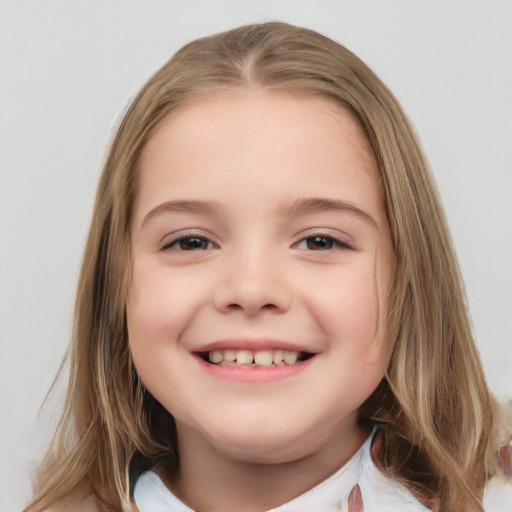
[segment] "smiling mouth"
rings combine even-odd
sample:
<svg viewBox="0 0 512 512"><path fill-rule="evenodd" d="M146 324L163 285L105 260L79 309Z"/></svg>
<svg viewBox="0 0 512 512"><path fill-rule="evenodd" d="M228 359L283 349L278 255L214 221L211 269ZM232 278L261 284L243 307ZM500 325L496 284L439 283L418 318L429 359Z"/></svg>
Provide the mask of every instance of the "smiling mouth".
<svg viewBox="0 0 512 512"><path fill-rule="evenodd" d="M291 366L299 364L312 358L316 354L304 352L281 350L262 350L260 351L227 349L225 350L217 350L206 352L201 352L199 355L204 361L213 365L230 366L259 367L266 367Z"/></svg>

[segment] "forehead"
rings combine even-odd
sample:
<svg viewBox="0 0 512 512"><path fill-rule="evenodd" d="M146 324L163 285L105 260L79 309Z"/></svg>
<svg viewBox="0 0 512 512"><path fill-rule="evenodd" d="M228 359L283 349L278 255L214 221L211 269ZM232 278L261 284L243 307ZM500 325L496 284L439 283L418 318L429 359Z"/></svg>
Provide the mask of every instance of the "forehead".
<svg viewBox="0 0 512 512"><path fill-rule="evenodd" d="M345 142L351 144L364 160L369 172L375 172L377 168L373 152L362 128L349 110L336 100L307 91L271 91L261 88L233 88L212 93L186 103L166 116L154 130L143 152L143 161L158 139L191 134L196 138L205 140L205 135L214 142L212 130L224 128L227 123L232 123L234 116L238 111L241 121L249 115L254 128L271 131L277 118L280 122L286 117L291 124L299 120L302 129L309 130L311 136L320 135L325 137L326 130L317 131L317 124L325 125L325 116L330 117L332 125L337 124L343 127L343 131L337 130L332 133L333 137L343 136ZM286 134L277 133L277 140L283 139ZM242 131L239 136L245 136Z"/></svg>
<svg viewBox="0 0 512 512"><path fill-rule="evenodd" d="M154 201L171 199L165 194L207 194L220 182L232 189L249 192L253 195L262 190L304 195L304 187L315 187L314 195L329 196L329 192L342 181L348 186L356 184L359 189L366 187L377 190L381 202L378 170L371 148L362 130L351 114L334 100L305 94L273 93L262 90L236 90L216 94L193 102L168 115L155 130L144 149L140 165L141 176L138 202L147 203L150 195Z"/></svg>

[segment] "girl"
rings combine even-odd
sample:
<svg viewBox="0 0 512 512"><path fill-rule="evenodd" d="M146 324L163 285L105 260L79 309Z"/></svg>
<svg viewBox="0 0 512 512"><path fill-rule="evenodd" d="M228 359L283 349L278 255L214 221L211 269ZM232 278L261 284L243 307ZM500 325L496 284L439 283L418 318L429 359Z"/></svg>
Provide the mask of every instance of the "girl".
<svg viewBox="0 0 512 512"><path fill-rule="evenodd" d="M460 277L439 199L413 131L396 100L368 67L342 46L314 32L277 22L244 27L185 45L147 84L128 110L114 140L100 182L78 290L68 395L59 427L41 469L34 498L27 510L199 511L454 511L511 510L512 488L493 475L508 476L509 436L489 394L472 337Z"/></svg>

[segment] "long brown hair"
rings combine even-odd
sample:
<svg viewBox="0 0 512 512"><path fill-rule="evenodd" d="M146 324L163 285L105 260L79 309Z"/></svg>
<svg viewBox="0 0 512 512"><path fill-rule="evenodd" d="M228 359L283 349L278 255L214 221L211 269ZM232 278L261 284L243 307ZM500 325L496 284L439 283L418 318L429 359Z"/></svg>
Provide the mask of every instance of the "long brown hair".
<svg viewBox="0 0 512 512"><path fill-rule="evenodd" d="M385 447L380 462L382 470L429 499L435 510L482 511L481 500L484 483L490 476L487 469L493 429L493 403L487 387L471 331L460 274L436 188L410 122L389 90L362 61L341 45L313 31L280 23L263 23L240 28L189 43L149 80L128 109L113 141L99 185L90 233L85 251L78 288L73 339L70 354L70 381L60 424L40 471L30 512L57 509L67 498L90 492L109 510L131 510L131 487L138 472L157 464L178 467L174 419L143 389L132 362L127 339L125 305L130 276L130 247L132 207L136 198L139 160L152 131L169 113L207 95L239 88L253 88L311 95L333 99L350 112L363 129L378 163L396 259L396 273L390 298L386 332L393 353L385 379L361 409L361 421L380 424Z"/></svg>

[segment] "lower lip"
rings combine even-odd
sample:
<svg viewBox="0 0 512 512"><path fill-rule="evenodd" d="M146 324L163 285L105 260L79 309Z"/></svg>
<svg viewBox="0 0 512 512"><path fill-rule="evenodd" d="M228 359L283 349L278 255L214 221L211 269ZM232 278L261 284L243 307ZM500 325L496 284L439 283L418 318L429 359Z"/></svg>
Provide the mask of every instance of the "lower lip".
<svg viewBox="0 0 512 512"><path fill-rule="evenodd" d="M244 365L231 366L208 363L198 356L197 359L202 369L209 375L219 379L236 382L255 383L266 383L283 380L299 374L310 366L315 356L305 361L292 365L282 365L269 367L259 366L242 366Z"/></svg>

